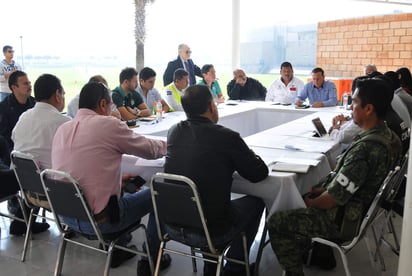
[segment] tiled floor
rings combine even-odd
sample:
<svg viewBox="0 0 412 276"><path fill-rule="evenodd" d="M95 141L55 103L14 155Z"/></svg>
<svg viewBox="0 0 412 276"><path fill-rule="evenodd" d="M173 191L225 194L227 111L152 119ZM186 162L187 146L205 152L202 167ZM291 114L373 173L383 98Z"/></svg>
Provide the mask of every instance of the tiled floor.
<svg viewBox="0 0 412 276"><path fill-rule="evenodd" d="M50 231L40 234L35 235L30 245L26 259L24 263L20 261L24 238L12 236L8 234L9 219L0 217L0 275L10 275L14 276L27 275L38 276L53 275L57 252L59 239L59 233L57 228L52 222ZM81 249L69 244L66 253L65 261L63 267L63 275L102 275L103 271L104 259L103 255L86 249ZM349 265L353 275L373 275L373 271L370 264L364 240L353 251L348 254ZM160 275L168 275L185 276L202 275L202 265L199 264L199 271L197 274L191 271L191 264L190 259L172 254L172 266ZM266 246L260 267L260 275L265 276L272 276L281 275L281 271L271 247ZM337 251L335 255L338 265L333 271L324 271L313 268L305 268L305 275L309 276L338 275L345 275ZM383 251L385 258L387 270L381 275L396 275L398 262L398 258L384 246ZM133 258L118 268L109 270L111 275L136 275L136 270L137 258ZM142 239L139 233L135 233L132 242L141 247ZM251 260L255 259L259 240L256 240L251 253ZM401 227L401 219L397 217L395 221L398 232ZM3 212L6 208L4 202L0 207ZM180 245L175 244L171 244L172 248ZM375 263L379 266L379 262Z"/></svg>

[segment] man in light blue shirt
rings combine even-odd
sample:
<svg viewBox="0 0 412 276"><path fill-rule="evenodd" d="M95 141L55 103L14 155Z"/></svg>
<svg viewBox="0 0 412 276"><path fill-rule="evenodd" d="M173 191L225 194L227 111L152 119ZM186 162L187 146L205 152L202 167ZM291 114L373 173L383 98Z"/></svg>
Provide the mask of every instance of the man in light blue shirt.
<svg viewBox="0 0 412 276"><path fill-rule="evenodd" d="M295 102L296 106L301 106L308 97L309 103L312 107L324 107L333 106L337 105L337 92L336 87L334 83L330 81L325 81L324 72L322 68L317 67L312 70L312 81L305 84L304 88L298 95Z"/></svg>
<svg viewBox="0 0 412 276"><path fill-rule="evenodd" d="M139 84L137 88L136 87L136 92L141 96L144 102L152 114L154 109L154 102L161 102L163 112L169 112L169 107L167 103L163 99L157 89L154 87L156 79L156 72L152 69L148 67L144 67L139 74Z"/></svg>

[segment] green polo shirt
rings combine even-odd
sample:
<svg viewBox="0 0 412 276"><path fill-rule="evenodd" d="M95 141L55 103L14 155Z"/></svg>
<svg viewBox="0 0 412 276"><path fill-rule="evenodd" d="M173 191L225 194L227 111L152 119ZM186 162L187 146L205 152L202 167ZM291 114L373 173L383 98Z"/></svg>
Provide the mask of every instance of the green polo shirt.
<svg viewBox="0 0 412 276"><path fill-rule="evenodd" d="M141 96L135 91L130 92L127 96L120 86L117 86L112 92L112 100L116 107L128 107L133 108L137 107L144 102Z"/></svg>

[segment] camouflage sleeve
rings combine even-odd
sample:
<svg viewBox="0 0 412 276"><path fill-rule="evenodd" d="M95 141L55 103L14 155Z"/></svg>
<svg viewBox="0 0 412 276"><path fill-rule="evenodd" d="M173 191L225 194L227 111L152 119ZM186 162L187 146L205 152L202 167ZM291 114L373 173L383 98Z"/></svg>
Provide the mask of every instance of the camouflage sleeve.
<svg viewBox="0 0 412 276"><path fill-rule="evenodd" d="M329 194L337 201L338 205L342 205L346 204L359 188L363 188L362 194L366 191L369 195L368 189L373 189L372 193L376 191L374 186L369 187L369 184L373 182L372 175L375 176L382 170L381 165L386 163L386 157L385 150L381 144L377 143L360 143L349 151L343 161L343 165L337 170L334 176L326 187Z"/></svg>

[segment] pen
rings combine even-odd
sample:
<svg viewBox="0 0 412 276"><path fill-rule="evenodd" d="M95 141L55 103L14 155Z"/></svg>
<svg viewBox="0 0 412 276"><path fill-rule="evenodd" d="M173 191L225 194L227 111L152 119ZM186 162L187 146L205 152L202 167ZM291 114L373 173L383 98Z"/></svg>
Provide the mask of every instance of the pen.
<svg viewBox="0 0 412 276"><path fill-rule="evenodd" d="M301 150L301 149L296 147L292 145L286 145L284 146L286 149L293 150Z"/></svg>

